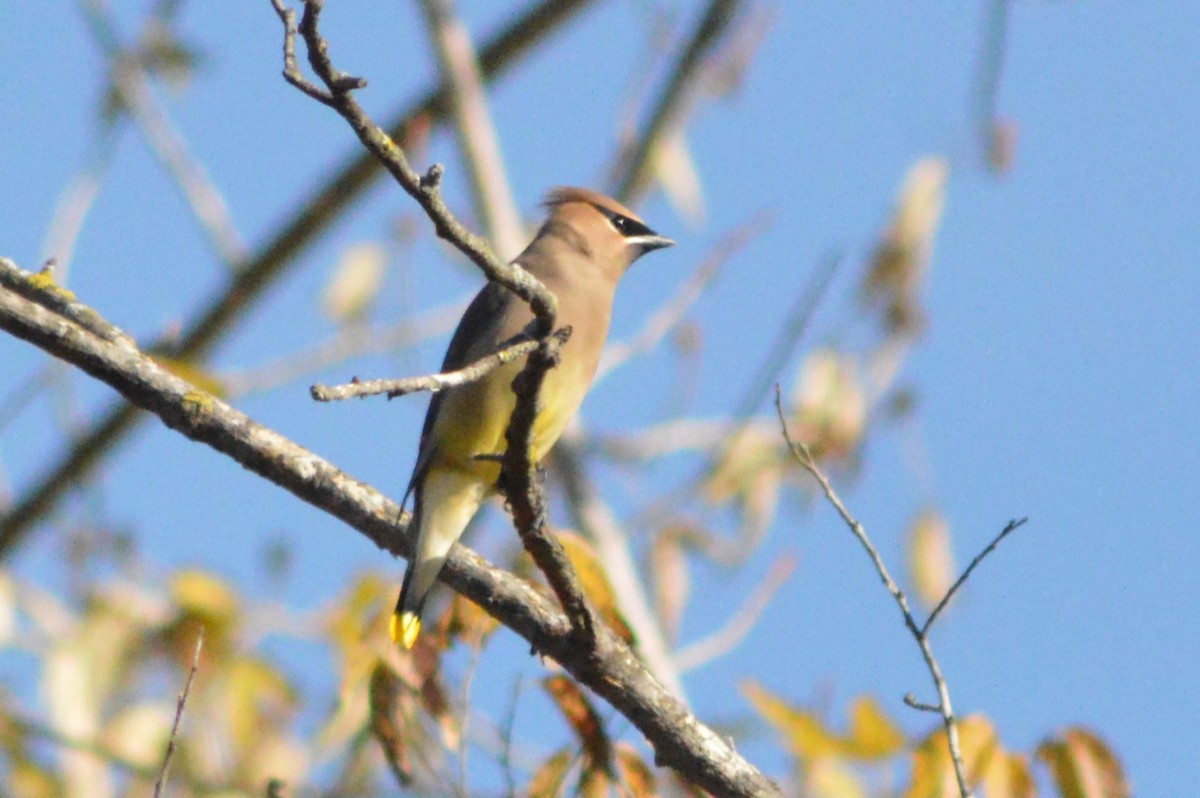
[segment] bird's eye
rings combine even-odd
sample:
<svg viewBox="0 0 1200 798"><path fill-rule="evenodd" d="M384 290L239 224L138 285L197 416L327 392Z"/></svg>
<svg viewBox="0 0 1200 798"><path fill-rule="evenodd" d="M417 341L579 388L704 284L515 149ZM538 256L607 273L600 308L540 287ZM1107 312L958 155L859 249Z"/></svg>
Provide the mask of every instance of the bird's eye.
<svg viewBox="0 0 1200 798"><path fill-rule="evenodd" d="M644 224L623 215L608 211L607 215L611 223L616 231L626 238L636 236L652 234L652 231Z"/></svg>

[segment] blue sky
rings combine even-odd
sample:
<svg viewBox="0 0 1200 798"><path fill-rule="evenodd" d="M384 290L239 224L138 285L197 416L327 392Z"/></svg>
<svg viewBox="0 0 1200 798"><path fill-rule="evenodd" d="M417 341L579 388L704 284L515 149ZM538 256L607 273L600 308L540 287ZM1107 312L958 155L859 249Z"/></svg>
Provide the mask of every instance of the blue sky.
<svg viewBox="0 0 1200 798"><path fill-rule="evenodd" d="M638 264L619 294L613 336L630 335L724 232L766 207L775 211L775 225L730 263L692 315L705 343L692 414L728 413L810 271L832 249L848 259L809 344L828 337L908 166L927 153L948 156L953 167L925 296L929 326L904 375L919 397L919 436L931 468L932 486L912 473L910 428L880 424L867 447L865 472L843 494L898 569L902 528L931 492L949 520L963 562L1014 516L1032 519L980 569L934 638L960 712L981 711L994 718L1007 745L1025 749L1069 722L1091 725L1115 746L1140 795L1187 795L1189 763L1200 760L1200 709L1197 553L1200 404L1200 269L1199 53L1200 5L1064 1L1014 3L998 110L1019 127L1015 165L999 180L976 167L971 110L985 3L788 2L775 8L773 25L739 93L702 106L688 137L705 188L706 219L692 227L656 195L641 209L652 225L681 243ZM782 550L799 554L799 569L737 653L689 677L688 690L702 716L730 719L748 710L731 686L747 676L797 700L875 692L915 730L928 723L899 704L904 692L928 693L918 655L864 557L827 508L791 498L757 556L738 575L700 568L685 636L697 637L722 618ZM104 516L134 528L149 560L209 566L244 582L254 576L265 542L282 537L296 549L297 575L283 593L299 606L316 606L359 568L401 570L371 545L228 462L148 423L102 473ZM243 236L253 247L288 211L287 203L353 144L346 125L279 79L279 23L263 2L188 5L182 30L209 55L205 70L184 96L167 101L173 118L226 197ZM649 3L620 1L591 10L494 89L493 108L517 201L530 217L543 190L554 184L602 185L621 113L642 57ZM97 53L71 3L0 5L5 144L0 153L0 253L35 268L57 197L88 156L102 81ZM137 136L126 130L70 266L69 286L113 321L146 340L187 316L221 285L222 274L184 206ZM299 383L241 401L243 409L395 496L407 480L424 400L315 406ZM331 332L316 306L320 288L339 252L352 241L385 238L394 219L415 209L395 188L381 185L319 245L219 350L218 368L249 368ZM326 30L341 68L370 77L366 107L381 113L425 86L434 72L419 24L407 4L332 2ZM657 352L597 385L583 412L590 430L623 435L661 419L678 369L669 352ZM392 316L467 295L479 278L426 242L405 252L405 278L391 280L379 313ZM0 438L2 477L17 492L39 472L52 414L35 408ZM319 377L412 373L436 367L442 341L413 353L367 359ZM42 361L28 345L0 338L4 393ZM30 579L54 581L54 542L44 537L16 561ZM466 196L450 138L437 137L424 158L449 163L446 192L464 208ZM475 33L491 30L509 4L462 2L460 8ZM601 483L614 506L629 509L642 493L612 468ZM81 413L106 405L109 390L79 379ZM778 773L783 763L764 745L747 752ZM127 33L143 4L118 9ZM696 3L664 4L691 19Z"/></svg>

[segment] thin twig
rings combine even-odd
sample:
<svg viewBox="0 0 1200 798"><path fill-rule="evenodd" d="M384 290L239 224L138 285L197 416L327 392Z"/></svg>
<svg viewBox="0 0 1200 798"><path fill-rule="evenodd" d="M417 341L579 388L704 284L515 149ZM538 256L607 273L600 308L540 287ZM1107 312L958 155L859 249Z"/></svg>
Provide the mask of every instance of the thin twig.
<svg viewBox="0 0 1200 798"><path fill-rule="evenodd" d="M201 627L197 636L192 663L183 689L178 697L176 711L163 761L155 785L153 796L159 798L166 783L170 764L175 751L177 735L191 687L199 667L199 661L204 639L204 628Z"/></svg>
<svg viewBox="0 0 1200 798"><path fill-rule="evenodd" d="M934 714L941 714L941 710L939 706L919 701L913 694L909 693L903 697L904 703L911 708Z"/></svg>
<svg viewBox="0 0 1200 798"><path fill-rule="evenodd" d="M411 166L403 149L369 117L355 98L354 91L367 85L365 79L342 72L335 67L329 54L328 42L319 33L319 21L324 5L323 0L305 0L303 15L297 25L294 11L285 7L282 0L270 0L284 26L285 79L309 96L336 110L351 127L361 142L382 164L404 191L420 205L434 226L436 233L470 259L492 281L500 283L528 303L535 317L534 337L543 339L553 331L558 301L540 282L518 264L501 262L486 239L469 231L454 217L441 196L442 166L435 164L423 176ZM296 64L294 42L297 34L305 40L309 65L324 85L324 89L319 88L303 77Z"/></svg>
<svg viewBox="0 0 1200 798"><path fill-rule="evenodd" d="M954 715L948 687L939 663L933 653L927 637L923 636L911 610L906 596L891 575L881 556L859 521L852 516L817 463L806 444L793 440L790 434L783 405L781 389L777 385L775 400L776 410L784 439L797 462L810 473L820 486L823 493L871 559L877 573L901 612L906 626L917 642L939 698L938 707L947 736L949 749L961 798L971 798L973 794L969 787L960 743L957 720Z"/></svg>
<svg viewBox="0 0 1200 798"><path fill-rule="evenodd" d="M488 374L533 352L541 345L540 341L529 339L522 335L513 343L506 344L501 349L459 369L428 375L396 379L356 380L346 384L329 386L319 383L312 385L310 392L314 400L326 402L386 394L389 399L397 398L411 393L425 391L433 393L478 381Z"/></svg>
<svg viewBox="0 0 1200 798"><path fill-rule="evenodd" d="M1028 517L1017 520L1010 520L1001 532L975 557L950 588L932 611L921 628L920 633L922 637L926 637L935 620L959 589L967 580L976 567L989 555L993 552L1000 542L1012 532L1027 523Z"/></svg>

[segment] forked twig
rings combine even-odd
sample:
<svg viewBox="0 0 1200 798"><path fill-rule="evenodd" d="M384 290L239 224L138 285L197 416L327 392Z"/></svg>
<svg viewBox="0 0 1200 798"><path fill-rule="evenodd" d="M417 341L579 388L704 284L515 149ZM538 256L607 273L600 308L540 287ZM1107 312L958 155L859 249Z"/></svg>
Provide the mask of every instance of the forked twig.
<svg viewBox="0 0 1200 798"><path fill-rule="evenodd" d="M954 714L947 683L926 637L922 633L909 606L907 598L891 575L881 556L859 521L852 516L817 463L808 447L803 443L792 440L788 427L782 401L782 391L776 386L775 404L784 439L797 462L808 471L819 484L825 496L872 560L877 573L900 609L906 626L918 644L934 684L939 700L936 708L942 718L961 798L970 798L973 794L969 787L962 752L957 721Z"/></svg>

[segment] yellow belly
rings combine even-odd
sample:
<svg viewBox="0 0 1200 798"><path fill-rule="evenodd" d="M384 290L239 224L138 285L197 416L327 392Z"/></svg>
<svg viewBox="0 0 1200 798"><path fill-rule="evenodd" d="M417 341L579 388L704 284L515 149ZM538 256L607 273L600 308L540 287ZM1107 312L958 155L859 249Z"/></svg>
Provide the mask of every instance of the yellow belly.
<svg viewBox="0 0 1200 798"><path fill-rule="evenodd" d="M489 485L494 484L499 475L499 463L478 459L479 455L502 455L506 448L504 437L516 402L511 385L524 361L504 366L478 382L450 390L444 398L433 430L434 462L440 467L470 472ZM567 361L548 372L539 397L539 410L533 426L532 460L539 463L553 446L578 408L589 386L591 376Z"/></svg>

